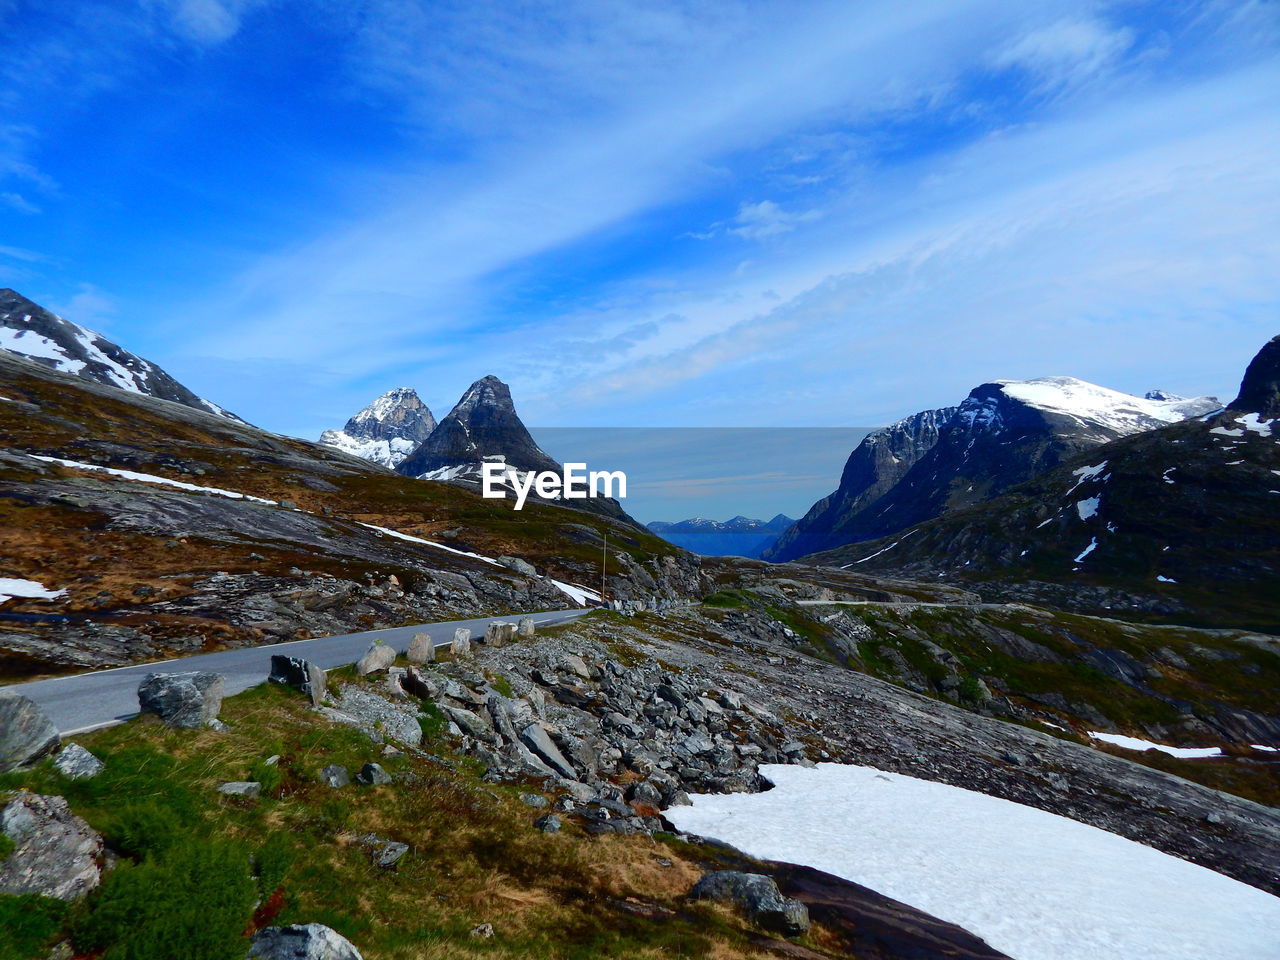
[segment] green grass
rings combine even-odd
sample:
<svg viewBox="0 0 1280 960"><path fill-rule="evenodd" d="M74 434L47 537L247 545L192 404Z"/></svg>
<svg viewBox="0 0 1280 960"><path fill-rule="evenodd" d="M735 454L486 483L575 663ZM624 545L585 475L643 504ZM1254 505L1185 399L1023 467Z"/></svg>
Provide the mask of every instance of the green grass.
<svg viewBox="0 0 1280 960"><path fill-rule="evenodd" d="M61 927L69 908L63 901L32 895L0 896L0 960L32 960L46 956L50 946Z"/></svg>

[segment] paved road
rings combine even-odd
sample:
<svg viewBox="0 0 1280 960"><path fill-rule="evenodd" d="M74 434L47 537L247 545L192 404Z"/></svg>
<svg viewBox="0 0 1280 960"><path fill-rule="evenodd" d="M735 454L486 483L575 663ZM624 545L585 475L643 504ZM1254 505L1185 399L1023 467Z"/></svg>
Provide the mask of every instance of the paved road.
<svg viewBox="0 0 1280 960"><path fill-rule="evenodd" d="M64 736L115 724L138 713L137 689L145 674L199 670L220 673L226 678L226 695L233 695L266 681L272 654L304 657L325 669L349 665L360 658L374 639L380 639L403 654L415 633L429 633L437 647L451 642L456 627L466 627L479 635L493 619L513 620L530 615L538 625L552 625L574 619L590 611L582 609L464 620L384 629L195 655L174 660L109 669L91 673L47 679L6 686L0 690L21 694L38 703Z"/></svg>

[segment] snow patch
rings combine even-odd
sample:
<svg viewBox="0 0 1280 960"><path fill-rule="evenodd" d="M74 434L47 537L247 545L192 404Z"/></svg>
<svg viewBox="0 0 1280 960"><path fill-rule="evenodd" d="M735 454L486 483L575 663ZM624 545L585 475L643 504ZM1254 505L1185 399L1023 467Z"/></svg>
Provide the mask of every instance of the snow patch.
<svg viewBox="0 0 1280 960"><path fill-rule="evenodd" d="M1160 582L1171 583L1177 583L1178 581L1172 578L1168 578L1162 575L1157 575L1156 580Z"/></svg>
<svg viewBox="0 0 1280 960"><path fill-rule="evenodd" d="M37 581L15 578L0 578L0 604L15 598L42 600L51 600L65 596L65 589L51 590Z"/></svg>
<svg viewBox="0 0 1280 960"><path fill-rule="evenodd" d="M1091 553L1095 550L1098 545L1097 537L1091 539L1089 545L1077 556L1075 558L1074 562L1078 563L1082 561Z"/></svg>
<svg viewBox="0 0 1280 960"><path fill-rule="evenodd" d="M167 486L192 492L206 493L233 499L240 499L272 505L278 505L277 501L262 498L220 488L196 485L159 476L52 457L36 455L35 459L77 469L106 473L119 478L132 481Z"/></svg>
<svg viewBox="0 0 1280 960"><path fill-rule="evenodd" d="M1195 759L1222 756L1221 748L1182 748L1170 746L1123 735L1089 731L1088 736L1094 739L1109 743L1123 748L1137 751L1156 750L1172 756L1187 759Z"/></svg>
<svg viewBox="0 0 1280 960"><path fill-rule="evenodd" d="M803 864L846 878L967 929L1017 960L1261 960L1278 957L1274 932L1280 921L1280 899L1207 869L1096 828L1031 807L960 788L860 766L820 764L815 768L773 764L760 769L776 788L760 794L698 795L691 806L673 807L664 813L679 829L724 841L754 856Z"/></svg>
<svg viewBox="0 0 1280 960"><path fill-rule="evenodd" d="M1076 503L1076 508L1081 520L1087 520L1096 515L1100 501L1100 497L1093 497Z"/></svg>

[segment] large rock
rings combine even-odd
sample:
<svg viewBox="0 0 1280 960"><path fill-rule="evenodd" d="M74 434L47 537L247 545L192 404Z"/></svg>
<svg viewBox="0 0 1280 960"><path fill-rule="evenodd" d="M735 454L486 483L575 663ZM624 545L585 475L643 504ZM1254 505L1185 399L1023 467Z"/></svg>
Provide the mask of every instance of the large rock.
<svg viewBox="0 0 1280 960"><path fill-rule="evenodd" d="M103 762L79 744L71 743L65 746L57 755L54 761L54 767L65 776L72 780L89 779L101 773L105 768Z"/></svg>
<svg viewBox="0 0 1280 960"><path fill-rule="evenodd" d="M148 674L139 687L138 695L141 712L156 714L167 726L188 729L215 724L224 694L224 678L219 674L208 672L185 672L172 674Z"/></svg>
<svg viewBox="0 0 1280 960"><path fill-rule="evenodd" d="M520 731L520 740L541 760L562 776L571 780L576 779L578 775L573 766L564 756L541 724L531 722Z"/></svg>
<svg viewBox="0 0 1280 960"><path fill-rule="evenodd" d="M356 664L357 673L362 677L378 671L385 670L393 664L396 658L395 649L389 645L379 641L374 641L370 646L367 652Z"/></svg>
<svg viewBox="0 0 1280 960"><path fill-rule="evenodd" d="M497 562L502 565L526 576L533 577L537 576L536 568L531 564L523 559L505 555L497 557Z"/></svg>
<svg viewBox="0 0 1280 960"><path fill-rule="evenodd" d="M269 681L282 684L293 688L308 696L313 706L319 706L323 700L327 687L327 677L325 671L310 661L302 658L275 655L271 656L271 667Z"/></svg>
<svg viewBox="0 0 1280 960"><path fill-rule="evenodd" d="M281 927L268 927L257 933L253 938L248 957L260 960L363 960L357 949L347 940L331 928L320 924L311 923Z"/></svg>
<svg viewBox="0 0 1280 960"><path fill-rule="evenodd" d="M0 773L31 764L56 750L61 741L57 729L39 707L27 697L9 693L0 693Z"/></svg>
<svg viewBox="0 0 1280 960"><path fill-rule="evenodd" d="M435 647L434 640L427 633L416 633L413 638L406 654L408 661L413 664L420 664L435 661Z"/></svg>
<svg viewBox="0 0 1280 960"><path fill-rule="evenodd" d="M523 617L518 622L517 632L520 637L527 638L535 636L536 626L534 619L530 617Z"/></svg>
<svg viewBox="0 0 1280 960"><path fill-rule="evenodd" d="M395 703L372 692L352 685L339 688L337 700L339 710L353 720L356 725L376 743L391 739L410 746L420 745L423 736L417 708L406 704Z"/></svg>
<svg viewBox="0 0 1280 960"><path fill-rule="evenodd" d="M101 839L84 821L72 814L64 798L22 792L0 811L0 829L15 845L8 856L0 860L0 894L12 895L33 894L64 900L75 900L99 885L103 845Z"/></svg>
<svg viewBox="0 0 1280 960"><path fill-rule="evenodd" d="M468 628L456 628L451 647L451 651L454 656L465 655L471 653L471 630Z"/></svg>
<svg viewBox="0 0 1280 960"><path fill-rule="evenodd" d="M766 876L735 871L715 871L703 875L692 890L690 896L696 899L709 899L732 903L742 909L750 919L762 927L789 936L797 936L807 931L810 925L808 911L803 903L783 896L774 880Z"/></svg>
<svg viewBox="0 0 1280 960"><path fill-rule="evenodd" d="M491 621L486 627L484 635L484 642L495 648L501 647L514 638L517 624L503 621Z"/></svg>

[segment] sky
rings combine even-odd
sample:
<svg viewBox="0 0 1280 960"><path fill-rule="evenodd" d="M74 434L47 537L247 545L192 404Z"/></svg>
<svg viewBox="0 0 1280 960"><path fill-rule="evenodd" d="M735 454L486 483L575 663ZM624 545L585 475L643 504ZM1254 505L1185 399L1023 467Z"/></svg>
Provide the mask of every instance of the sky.
<svg viewBox="0 0 1280 960"><path fill-rule="evenodd" d="M525 423L547 427L841 427L878 424L957 400L986 380L1069 374L1122 390L1232 395L1248 359L1280 326L1280 5L1272 0L804 2L277 0L0 0L0 282L158 362L198 393L273 431L314 438L393 386L413 386L441 417L474 379L493 373L510 383Z"/></svg>

